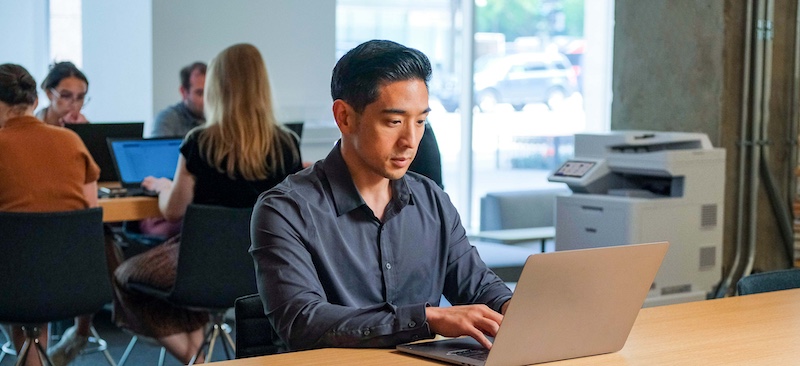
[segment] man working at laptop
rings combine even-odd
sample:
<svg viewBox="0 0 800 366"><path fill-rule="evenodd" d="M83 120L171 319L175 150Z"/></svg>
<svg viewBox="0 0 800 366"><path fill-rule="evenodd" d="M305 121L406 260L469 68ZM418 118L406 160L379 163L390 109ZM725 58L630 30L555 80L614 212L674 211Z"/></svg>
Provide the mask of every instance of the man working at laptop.
<svg viewBox="0 0 800 366"><path fill-rule="evenodd" d="M156 117L154 122L154 126L149 137L183 137L192 129L205 123L203 108L204 103L203 99L206 69L206 64L201 62L196 62L181 69L180 74L181 85L179 89L182 97L182 101L161 111Z"/></svg>
<svg viewBox="0 0 800 366"><path fill-rule="evenodd" d="M333 347L385 347L435 336L471 336L488 348L492 346L486 335L495 336L512 293L483 262L468 241L458 214L446 194L431 180L407 170L417 151L429 110L427 82L432 71L427 56L416 50L388 41L369 41L355 48L342 57L334 68L331 85L334 117L343 137L325 159L292 176L261 196L256 203L251 224L252 248L259 290L267 315L287 350ZM442 293L456 307L438 307Z"/></svg>
<svg viewBox="0 0 800 366"><path fill-rule="evenodd" d="M154 125L149 137L178 137L182 138L192 129L205 123L204 112L204 88L207 65L201 62L195 62L179 70L181 84L179 89L182 97L182 101L163 110L155 117ZM159 241L175 235L180 231L180 222L170 222L161 218L151 218L139 221L138 228L133 231L138 231L145 235L142 239L148 239ZM137 224L130 227L136 228Z"/></svg>

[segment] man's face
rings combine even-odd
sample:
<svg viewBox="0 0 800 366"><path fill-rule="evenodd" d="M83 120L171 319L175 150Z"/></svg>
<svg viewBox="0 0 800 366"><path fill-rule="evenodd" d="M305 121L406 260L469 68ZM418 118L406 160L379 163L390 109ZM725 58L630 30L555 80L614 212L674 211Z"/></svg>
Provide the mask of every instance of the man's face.
<svg viewBox="0 0 800 366"><path fill-rule="evenodd" d="M352 127L343 132L343 138L347 140L354 153L355 161L347 161L353 175L363 174L365 178L377 179L386 178L393 180L401 178L407 171L416 154L418 146L424 132L424 123L430 110L428 102L428 90L423 80L409 80L390 83L379 87L379 98L374 102L366 106L362 113L354 113Z"/></svg>
<svg viewBox="0 0 800 366"><path fill-rule="evenodd" d="M203 116L204 101L203 96L204 92L205 74L203 74L197 70L194 70L190 75L190 87L188 91L181 86L181 91L184 103L191 112L196 116Z"/></svg>

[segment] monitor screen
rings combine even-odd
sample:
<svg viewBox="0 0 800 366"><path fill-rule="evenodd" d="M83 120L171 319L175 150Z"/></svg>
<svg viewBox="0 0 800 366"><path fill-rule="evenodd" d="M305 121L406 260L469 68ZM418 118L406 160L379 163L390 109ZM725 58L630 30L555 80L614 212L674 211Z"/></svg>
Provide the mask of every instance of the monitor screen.
<svg viewBox="0 0 800 366"><path fill-rule="evenodd" d="M164 177L173 180L179 156L182 139L167 138L169 139L111 140L109 143L120 178L120 182L124 185L138 185L146 176Z"/></svg>
<svg viewBox="0 0 800 366"><path fill-rule="evenodd" d="M584 176L596 163L592 162L580 161L567 161L553 174L556 176L560 176L580 178Z"/></svg>
<svg viewBox="0 0 800 366"><path fill-rule="evenodd" d="M94 122L86 124L66 124L65 127L72 130L77 133L101 170L100 174L99 181L104 182L111 182L120 180L114 167L107 143L107 138L142 138L144 122L102 123L98 123Z"/></svg>

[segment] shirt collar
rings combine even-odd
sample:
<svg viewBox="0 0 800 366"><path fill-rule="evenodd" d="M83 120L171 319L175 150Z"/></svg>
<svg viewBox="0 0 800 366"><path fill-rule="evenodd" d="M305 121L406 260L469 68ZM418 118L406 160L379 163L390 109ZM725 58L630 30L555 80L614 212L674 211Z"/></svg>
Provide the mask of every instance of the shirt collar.
<svg viewBox="0 0 800 366"><path fill-rule="evenodd" d="M13 126L20 126L31 125L39 123L44 123L35 117L31 116L21 116L19 117L10 118L10 119L6 121L5 127L7 128Z"/></svg>
<svg viewBox="0 0 800 366"><path fill-rule="evenodd" d="M326 176L331 188L332 196L336 209L337 216L343 215L353 210L366 204L356 188L340 150L341 139L335 145L323 162L323 168ZM413 204L413 197L405 175L399 179L390 181L392 188L393 195L390 205L395 207L398 212L405 205Z"/></svg>

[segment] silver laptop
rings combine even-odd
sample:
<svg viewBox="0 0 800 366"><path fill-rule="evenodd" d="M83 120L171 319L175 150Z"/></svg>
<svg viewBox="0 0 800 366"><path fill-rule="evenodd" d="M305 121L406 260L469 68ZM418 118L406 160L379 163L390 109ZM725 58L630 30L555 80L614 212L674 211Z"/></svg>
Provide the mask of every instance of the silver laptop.
<svg viewBox="0 0 800 366"><path fill-rule="evenodd" d="M397 350L461 365L526 365L614 352L623 347L653 282L669 246L667 242L652 243L534 254L528 257L516 288L490 352L484 349L474 339L467 337L397 346Z"/></svg>

